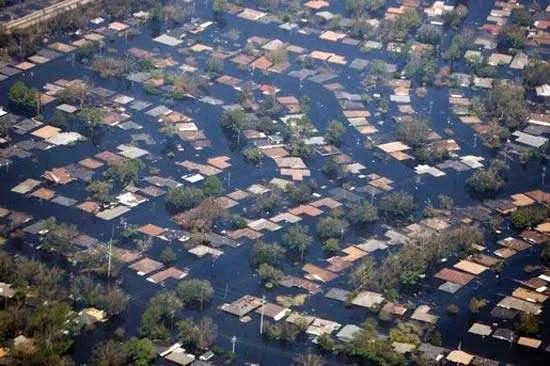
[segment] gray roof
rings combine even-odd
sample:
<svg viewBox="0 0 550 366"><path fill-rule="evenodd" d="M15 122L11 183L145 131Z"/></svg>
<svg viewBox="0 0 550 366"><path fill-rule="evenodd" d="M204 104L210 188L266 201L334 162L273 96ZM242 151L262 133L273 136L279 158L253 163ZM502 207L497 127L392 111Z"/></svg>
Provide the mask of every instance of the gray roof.
<svg viewBox="0 0 550 366"><path fill-rule="evenodd" d="M512 134L517 137L516 142L518 142L532 147L539 148L543 146L548 142L548 138L543 137L539 136L534 136L520 131L516 131Z"/></svg>

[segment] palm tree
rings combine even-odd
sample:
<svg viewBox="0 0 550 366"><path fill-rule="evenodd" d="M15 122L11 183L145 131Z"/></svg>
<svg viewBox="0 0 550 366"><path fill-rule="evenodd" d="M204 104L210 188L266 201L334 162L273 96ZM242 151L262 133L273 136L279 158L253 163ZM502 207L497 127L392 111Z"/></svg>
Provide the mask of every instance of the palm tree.
<svg viewBox="0 0 550 366"><path fill-rule="evenodd" d="M324 366L326 363L322 356L315 354L307 353L309 354L302 354L294 358L294 363L298 366Z"/></svg>

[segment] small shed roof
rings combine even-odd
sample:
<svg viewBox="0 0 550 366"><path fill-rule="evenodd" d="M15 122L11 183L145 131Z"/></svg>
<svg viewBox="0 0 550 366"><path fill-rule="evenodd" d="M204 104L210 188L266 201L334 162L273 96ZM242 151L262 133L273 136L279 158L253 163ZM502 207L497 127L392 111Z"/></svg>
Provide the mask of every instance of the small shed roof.
<svg viewBox="0 0 550 366"><path fill-rule="evenodd" d="M453 350L447 355L446 359L451 362L464 365L469 365L472 361L474 358L474 356L470 354L460 350Z"/></svg>
<svg viewBox="0 0 550 366"><path fill-rule="evenodd" d="M478 323L474 323L467 332L483 336L487 336L491 334L492 330L493 329L489 326L484 324Z"/></svg>
<svg viewBox="0 0 550 366"><path fill-rule="evenodd" d="M385 300L382 294L377 293L369 291L362 291L352 300L352 304L368 308L372 308L380 304Z"/></svg>

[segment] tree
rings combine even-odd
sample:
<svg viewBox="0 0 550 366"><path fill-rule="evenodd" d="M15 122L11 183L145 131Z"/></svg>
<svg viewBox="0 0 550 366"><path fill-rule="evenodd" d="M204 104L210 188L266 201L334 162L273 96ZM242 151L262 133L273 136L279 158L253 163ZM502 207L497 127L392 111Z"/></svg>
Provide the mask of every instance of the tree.
<svg viewBox="0 0 550 366"><path fill-rule="evenodd" d="M340 238L343 234L347 227L347 223L344 221L336 217L328 216L330 217L325 217L319 220L318 224L316 226L316 230L317 234L322 240L332 238Z"/></svg>
<svg viewBox="0 0 550 366"><path fill-rule="evenodd" d="M15 279L16 273L16 269L15 264L12 259L10 255L6 252L0 249L0 281L9 283Z"/></svg>
<svg viewBox="0 0 550 366"><path fill-rule="evenodd" d="M220 195L223 191L224 190L223 185L220 179L216 176L209 176L205 179L205 183L203 191L206 196L210 196L212 197Z"/></svg>
<svg viewBox="0 0 550 366"><path fill-rule="evenodd" d="M484 307L489 303L486 299L480 298L472 297L469 302L469 306L468 304L469 309L472 314L477 314Z"/></svg>
<svg viewBox="0 0 550 366"><path fill-rule="evenodd" d="M418 31L418 38L420 42L436 45L440 42L442 34L440 28L434 25L430 24L423 24Z"/></svg>
<svg viewBox="0 0 550 366"><path fill-rule="evenodd" d="M87 275L78 275L73 280L71 290L75 300L80 302L85 306L97 307L106 311L107 314L111 315L115 315L119 314L125 310L129 298L127 294L117 287L104 288L100 284L95 283L91 277Z"/></svg>
<svg viewBox="0 0 550 366"><path fill-rule="evenodd" d="M512 85L503 84L495 86L490 92L486 104L486 108L489 114L489 116L495 119L503 126L509 129L514 130L522 127L528 119L529 113L526 107L524 97L524 91L522 87Z"/></svg>
<svg viewBox="0 0 550 366"><path fill-rule="evenodd" d="M520 207L510 215L511 221L515 228L519 230L535 226L542 222L546 218L550 215L550 209L544 206L536 205L529 206Z"/></svg>
<svg viewBox="0 0 550 366"><path fill-rule="evenodd" d="M181 187L176 187L169 190L166 197L166 203L167 209L171 212L180 212L194 207L201 202L204 197L203 191L197 188L191 187L183 187L179 186Z"/></svg>
<svg viewBox="0 0 550 366"><path fill-rule="evenodd" d="M525 84L530 87L534 87L546 84L550 84L550 63L542 61L539 59L531 60L524 70L523 75Z"/></svg>
<svg viewBox="0 0 550 366"><path fill-rule="evenodd" d="M287 193L293 202L300 204L306 203L311 199L312 195L312 188L308 184L304 182L300 182L300 183L296 185L292 184L288 184L285 189Z"/></svg>
<svg viewBox="0 0 550 366"><path fill-rule="evenodd" d="M531 15L527 9L523 8L513 8L511 14L511 20L513 24L526 27L531 25L533 21L533 19Z"/></svg>
<svg viewBox="0 0 550 366"><path fill-rule="evenodd" d="M355 16L357 17L363 14L365 10L366 6L365 3L367 2L364 0L346 0L345 5L347 11L351 13Z"/></svg>
<svg viewBox="0 0 550 366"><path fill-rule="evenodd" d="M275 65L288 62L288 52L286 48L282 47L279 48L271 50L269 50L265 53L265 57Z"/></svg>
<svg viewBox="0 0 550 366"><path fill-rule="evenodd" d="M416 80L423 85L432 85L436 72L436 68L437 66L430 52L424 52L411 54L409 61L403 70L405 77Z"/></svg>
<svg viewBox="0 0 550 366"><path fill-rule="evenodd" d="M113 288L107 289L100 297L98 301L98 306L106 311L107 315L117 315L123 312L126 308L127 304L129 300L129 296L122 290L118 288L114 287Z"/></svg>
<svg viewBox="0 0 550 366"><path fill-rule="evenodd" d="M262 263L264 264L260 264L257 270L259 276L261 280L267 283L270 283L275 286L284 275L284 273L279 269L275 267L268 264Z"/></svg>
<svg viewBox="0 0 550 366"><path fill-rule="evenodd" d="M51 301L57 300L65 296L64 292L65 288L61 286L62 281L64 281L64 271L57 267L49 267L41 262L23 257L19 257L15 259L17 278L25 286L31 286L40 300ZM64 241L63 246L66 245L65 239L60 239ZM61 238L66 237L64 233ZM52 220L48 218L47 222Z"/></svg>
<svg viewBox="0 0 550 366"><path fill-rule="evenodd" d="M58 223L56 219L52 217L49 217L44 224L44 228L47 232L43 240L43 248L52 251L59 253L67 254L73 252L75 247L71 244L71 240L79 233L75 225L69 225L62 223Z"/></svg>
<svg viewBox="0 0 550 366"><path fill-rule="evenodd" d="M345 128L341 121L333 120L329 123L325 136L324 136L327 143L332 144L337 146L340 145L342 137L345 131Z"/></svg>
<svg viewBox="0 0 550 366"><path fill-rule="evenodd" d="M29 315L27 323L27 331L29 336L33 338L35 349L32 355L45 364L45 365L54 364L61 361L62 355L68 352L73 342L71 338L71 333L76 331L74 324L76 324L76 313L72 311L71 307L66 303L59 302L41 305Z"/></svg>
<svg viewBox="0 0 550 366"><path fill-rule="evenodd" d="M325 174L330 178L336 178L341 177L344 173L343 169L342 168L338 163L334 157L335 156L330 156L325 162L322 169Z"/></svg>
<svg viewBox="0 0 550 366"><path fill-rule="evenodd" d="M350 276L351 282L357 290L363 290L369 287L374 287L376 280L375 264L371 257L364 257L356 268L352 271Z"/></svg>
<svg viewBox="0 0 550 366"><path fill-rule="evenodd" d="M548 241L544 243L540 254L540 258L542 263L547 266L550 265L550 241Z"/></svg>
<svg viewBox="0 0 550 366"><path fill-rule="evenodd" d="M150 22L153 24L157 24L161 22L162 18L163 9L162 6L162 2L158 1L155 1L153 5L151 13Z"/></svg>
<svg viewBox="0 0 550 366"><path fill-rule="evenodd" d="M447 306L446 310L449 315L455 315L459 313L460 311L459 305L452 303Z"/></svg>
<svg viewBox="0 0 550 366"><path fill-rule="evenodd" d="M339 249L339 241L338 239L330 238L325 241L322 247L323 251L328 254L332 254L337 252Z"/></svg>
<svg viewBox="0 0 550 366"><path fill-rule="evenodd" d="M27 86L23 81L18 81L10 87L8 94L8 99L10 103L23 109L33 113L38 113L40 104L39 97L40 95L38 90L34 88Z"/></svg>
<svg viewBox="0 0 550 366"><path fill-rule="evenodd" d="M266 322L265 326L264 324L264 328L263 335L268 339L274 341L278 341L282 339L283 335L283 331L281 327L277 324L273 324L269 322Z"/></svg>
<svg viewBox="0 0 550 366"><path fill-rule="evenodd" d="M191 230L197 233L202 233L211 231L213 223L218 219L227 216L227 210L217 199L210 197L206 198L195 207L185 212L179 214L174 217L174 220L183 227Z"/></svg>
<svg viewBox="0 0 550 366"><path fill-rule="evenodd" d="M51 119L50 124L56 127L62 128L67 127L72 118L67 113L60 110L56 109L53 114Z"/></svg>
<svg viewBox="0 0 550 366"><path fill-rule="evenodd" d="M363 202L360 204L352 207L348 214L349 219L352 224L360 226L375 222L378 218L378 209L372 204L368 202Z"/></svg>
<svg viewBox="0 0 550 366"><path fill-rule="evenodd" d="M246 160L254 164L255 164L259 163L262 157L262 153L260 149L256 147L249 147L243 150L243 155Z"/></svg>
<svg viewBox="0 0 550 366"><path fill-rule="evenodd" d="M290 250L297 251L300 253L300 259L303 260L304 254L306 250L312 243L312 239L309 234L307 227L303 226L299 224L294 224L288 228L286 232L283 234L282 239L283 244Z"/></svg>
<svg viewBox="0 0 550 366"><path fill-rule="evenodd" d="M427 141L429 136L431 132L431 129L426 119L416 117L418 118L414 118L409 122L404 122L399 125L397 132L399 137L405 144L409 145L414 148L419 147Z"/></svg>
<svg viewBox="0 0 550 366"><path fill-rule="evenodd" d="M351 356L357 357L367 364L382 365L405 365L405 360L402 355L394 351L389 340L380 340L378 337L378 333L372 320L368 320L364 322L362 330L354 333L352 340L347 343L345 347L346 352Z"/></svg>
<svg viewBox="0 0 550 366"><path fill-rule="evenodd" d="M196 77L183 73L171 75L170 80L172 84L172 89L170 95L175 99L183 99L190 96L197 94L199 84Z"/></svg>
<svg viewBox="0 0 550 366"><path fill-rule="evenodd" d="M308 115L311 110L311 100L309 96L305 95L301 97L299 101L300 109L301 113L302 113L306 116Z"/></svg>
<svg viewBox="0 0 550 366"><path fill-rule="evenodd" d="M205 349L214 343L217 337L217 326L210 317L203 317L197 322L190 318L178 321L177 326L180 338L183 344L191 346L203 351Z"/></svg>
<svg viewBox="0 0 550 366"><path fill-rule="evenodd" d="M300 366L324 366L326 363L323 357L319 355L310 353L308 354L302 354L295 357L293 361L295 365Z"/></svg>
<svg viewBox="0 0 550 366"><path fill-rule="evenodd" d="M212 4L213 11L214 13L218 13L223 12L227 5L227 4L226 0L214 0Z"/></svg>
<svg viewBox="0 0 550 366"><path fill-rule="evenodd" d="M409 215L413 212L416 207L413 196L406 192L402 191L398 191L396 192L392 192L382 198L380 202L379 208L384 214L392 216L401 217L405 217Z"/></svg>
<svg viewBox="0 0 550 366"><path fill-rule="evenodd" d="M112 166L103 174L107 178L115 181L119 184L123 186L136 183L139 177L139 173L140 173L144 166L143 162L139 159L128 159L117 165Z"/></svg>
<svg viewBox="0 0 550 366"><path fill-rule="evenodd" d="M31 310L27 307L23 306L19 304L8 305L5 309L0 310L0 341L6 342L14 338L20 330L25 328L27 323L27 319Z"/></svg>
<svg viewBox="0 0 550 366"><path fill-rule="evenodd" d="M403 13L399 15L391 24L387 33L386 34L386 38L393 40L404 40L411 30L421 25L421 20L420 16L416 10L412 8L407 8Z"/></svg>
<svg viewBox="0 0 550 366"><path fill-rule="evenodd" d="M169 265L177 260L177 255L175 251L170 247L167 247L161 252L160 257L161 260L164 264Z"/></svg>
<svg viewBox="0 0 550 366"><path fill-rule="evenodd" d="M111 196L110 192L112 188L112 184L107 181L96 180L89 183L87 187L87 190L90 194L92 198L96 201L101 204L107 204L112 201L113 201L113 197Z"/></svg>
<svg viewBox="0 0 550 366"><path fill-rule="evenodd" d="M501 49L508 50L509 48L522 49L525 47L526 35L526 31L520 27L515 25L511 25L504 28L499 35L498 44Z"/></svg>
<svg viewBox="0 0 550 366"><path fill-rule="evenodd" d="M442 54L443 59L453 61L461 58L464 52L467 48L475 39L476 32L470 29L466 29L461 34L457 34L453 37L449 46Z"/></svg>
<svg viewBox="0 0 550 366"><path fill-rule="evenodd" d="M383 84L387 82L391 77L391 73L388 66L388 63L380 59L373 59L367 67L367 72L368 78L371 84Z"/></svg>
<svg viewBox="0 0 550 366"><path fill-rule="evenodd" d="M122 238L126 239L127 241L131 241L135 240L140 237L141 234L138 229L139 229L137 225L129 224L122 230L121 234Z"/></svg>
<svg viewBox="0 0 550 366"><path fill-rule="evenodd" d="M428 264L428 256L424 250L428 250L425 247L413 245L410 243L406 243L399 252L398 255L393 257L396 261L396 263L399 267L398 276L399 283L406 285L416 285L418 282L426 271ZM386 265L390 260L387 262L385 261L382 266L383 270L395 270L395 266L390 265ZM386 288L396 285L389 280L385 279L381 281Z"/></svg>
<svg viewBox="0 0 550 366"><path fill-rule="evenodd" d="M166 290L157 293L149 302L144 312L142 313L140 325L138 330L140 335L149 337L152 339L167 339L169 336L169 329L166 327L169 321L173 320L175 313L184 305L175 292Z"/></svg>
<svg viewBox="0 0 550 366"><path fill-rule="evenodd" d="M324 333L317 337L317 345L324 351L328 352L332 352L333 351L335 347L335 343L333 339L328 334Z"/></svg>
<svg viewBox="0 0 550 366"><path fill-rule="evenodd" d="M101 78L106 79L120 77L128 71L129 64L127 60L121 58L105 56L96 56L92 62L91 67L93 71L98 73Z"/></svg>
<svg viewBox="0 0 550 366"><path fill-rule="evenodd" d="M430 338L430 344L431 344L437 347L441 347L442 345L442 337L441 333L437 330L435 330L432 334Z"/></svg>
<svg viewBox="0 0 550 366"><path fill-rule="evenodd" d="M285 250L283 247L275 243L271 244L260 240L255 242L252 246L250 253L250 261L253 267L257 267L262 264L268 264L274 266L280 263L280 261L284 258Z"/></svg>
<svg viewBox="0 0 550 366"><path fill-rule="evenodd" d="M123 352L132 365L139 366L146 366L151 365L156 356L155 348L151 340L146 338L139 338L133 337L128 341L126 342L122 348Z"/></svg>
<svg viewBox="0 0 550 366"><path fill-rule="evenodd" d="M461 4L460 4L454 8L450 11L446 12L443 15L444 23L454 28L458 27L466 17L468 13L468 9L465 5Z"/></svg>
<svg viewBox="0 0 550 366"><path fill-rule="evenodd" d="M80 109L84 108L84 104L90 93L91 88L86 82L77 80L67 84L57 95L60 100L64 102L73 103L78 103Z"/></svg>
<svg viewBox="0 0 550 366"><path fill-rule="evenodd" d="M237 109L228 110L224 111L221 118L221 123L222 127L229 129L235 133L239 133L247 127L249 123L248 117L242 108L235 108Z"/></svg>
<svg viewBox="0 0 550 366"><path fill-rule="evenodd" d="M389 335L389 339L393 342L398 342L419 345L421 341L419 336L422 334L422 330L419 326L412 322L406 322L398 321L397 325L390 330Z"/></svg>
<svg viewBox="0 0 550 366"><path fill-rule="evenodd" d="M212 298L214 294L214 290L211 284L208 280L190 279L181 282L177 285L176 292L178 297L186 307L187 306L194 303L200 303L201 311L203 307L203 304L209 302Z"/></svg>
<svg viewBox="0 0 550 366"><path fill-rule="evenodd" d="M83 121L87 123L90 127L95 128L99 126L103 123L105 117L105 113L102 108L94 107L88 107L83 109L78 113L78 117Z"/></svg>
<svg viewBox="0 0 550 366"><path fill-rule="evenodd" d="M127 356L123 347L121 343L113 340L109 340L109 341L101 343L94 348L91 356L90 361L91 365L98 366L120 366L127 365Z"/></svg>
<svg viewBox="0 0 550 366"><path fill-rule="evenodd" d="M524 335L529 336L537 335L539 332L539 320L537 316L532 314L521 312L519 319L514 325L517 332Z"/></svg>
<svg viewBox="0 0 550 366"><path fill-rule="evenodd" d="M466 180L467 185L477 193L482 195L493 194L499 191L504 186L505 182L502 176L504 170L506 166L502 161L494 160L488 169L480 168Z"/></svg>
<svg viewBox="0 0 550 366"><path fill-rule="evenodd" d="M282 340L290 344L295 343L296 339L302 330L297 325L286 322L283 322L280 327L281 327L282 331Z"/></svg>
<svg viewBox="0 0 550 366"><path fill-rule="evenodd" d="M439 194L441 195L438 195L439 205L442 209L450 210L454 205L454 201L451 197L443 194Z"/></svg>
<svg viewBox="0 0 550 366"><path fill-rule="evenodd" d="M291 155L300 157L304 159L308 159L309 158L313 155L314 151L311 145L307 145L304 141L295 137L292 137L289 142Z"/></svg>
<svg viewBox="0 0 550 366"><path fill-rule="evenodd" d="M206 61L204 68L207 71L218 73L222 73L223 71L223 60L218 57L210 56Z"/></svg>

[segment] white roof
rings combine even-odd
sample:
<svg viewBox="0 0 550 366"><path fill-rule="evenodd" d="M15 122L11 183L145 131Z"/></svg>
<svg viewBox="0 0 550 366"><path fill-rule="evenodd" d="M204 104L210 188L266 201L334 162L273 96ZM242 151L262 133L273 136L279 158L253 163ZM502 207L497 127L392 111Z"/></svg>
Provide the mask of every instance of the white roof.
<svg viewBox="0 0 550 366"><path fill-rule="evenodd" d="M163 34L159 36L153 39L153 40L157 42L168 46L172 46L172 47L180 45L183 41L179 39L166 34Z"/></svg>
<svg viewBox="0 0 550 366"><path fill-rule="evenodd" d="M85 140L84 136L76 132L63 132L53 136L46 140L49 143L55 145L66 145L74 143L81 140Z"/></svg>
<svg viewBox="0 0 550 366"><path fill-rule="evenodd" d="M550 85L548 84L544 84L544 85L536 87L535 89L538 96L541 96L546 97L550 96Z"/></svg>
<svg viewBox="0 0 550 366"><path fill-rule="evenodd" d="M548 142L548 138L539 136L536 136L519 131L516 131L512 134L517 137L516 142L518 142L532 147L539 148L543 146Z"/></svg>

